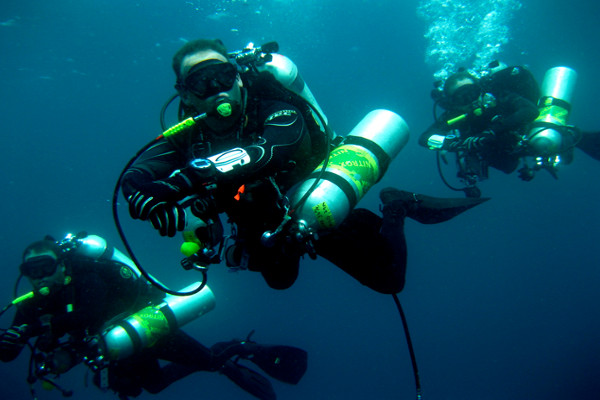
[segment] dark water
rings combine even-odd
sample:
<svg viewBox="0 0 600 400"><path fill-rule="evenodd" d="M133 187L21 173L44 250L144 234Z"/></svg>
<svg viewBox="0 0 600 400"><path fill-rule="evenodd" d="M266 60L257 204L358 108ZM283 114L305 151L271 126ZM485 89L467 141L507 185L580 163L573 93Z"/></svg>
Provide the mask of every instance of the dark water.
<svg viewBox="0 0 600 400"><path fill-rule="evenodd" d="M430 92L435 65L425 63L427 22L416 16L417 1L365 0L226 1L219 4L196 1L31 1L5 0L0 7L0 120L3 132L0 148L0 174L3 187L0 240L4 263L2 276L3 304L10 301L23 247L46 234L59 236L82 230L98 234L122 248L111 217L110 200L117 175L135 151L159 133L158 111L172 90L171 56L187 38L221 37L232 51L248 43L278 40L282 51L296 62L337 132L346 134L370 109L387 108L400 113L411 127L412 139L396 159L382 182L360 204L376 211L378 189L389 185L436 196L455 196L438 178L432 153L417 146L416 136L432 122ZM577 150L574 163L561 169L558 181L542 172L530 183L494 172L480 187L493 200L445 224L424 226L408 220L409 269L407 286L400 296L408 318L421 374L425 399L600 399L599 288L598 238L600 234L598 163ZM296 286L281 293L268 288L257 273L229 274L220 266L211 267L209 284L217 296L217 308L185 329L207 345L255 331L258 342L293 344L310 351L310 369L297 387L273 382L280 399L414 399L412 371L399 318L391 297L370 292L327 262L304 261ZM546 68L568 64L579 73L570 121L585 130L600 130L597 107L600 7L592 1L546 2L526 1L510 23L510 39L500 57L510 63L527 64L541 81ZM197 277L179 267L178 239L161 239L147 224L131 222L121 207L122 220L130 241L145 266L172 287L182 287ZM204 372L193 375L155 396L144 394L140 398L251 399L223 376ZM5 399L30 399L26 381L26 351L16 362L0 365L0 391ZM77 368L59 381L75 391L75 398L103 399L112 397L84 384L85 368ZM38 389L40 399L59 399L61 394ZM10 324L11 311L0 322L0 327Z"/></svg>

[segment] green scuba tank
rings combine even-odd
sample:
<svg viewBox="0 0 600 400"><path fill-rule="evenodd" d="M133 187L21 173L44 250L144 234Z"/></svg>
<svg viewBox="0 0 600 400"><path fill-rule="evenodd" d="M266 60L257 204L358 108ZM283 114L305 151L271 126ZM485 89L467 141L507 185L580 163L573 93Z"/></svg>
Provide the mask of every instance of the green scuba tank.
<svg viewBox="0 0 600 400"><path fill-rule="evenodd" d="M560 153L562 149L563 140L561 129L566 126L571 106L571 101L577 77L577 73L573 69L566 67L555 67L547 70L542 84L541 95L538 105L540 113L536 120L531 124L531 128L527 136L528 143L535 156L551 156Z"/></svg>
<svg viewBox="0 0 600 400"><path fill-rule="evenodd" d="M167 295L161 304L146 307L132 314L117 324L104 331L101 335L102 346L105 356L110 360L121 360L155 344L157 340L167 335L172 331L209 312L215 307L215 298L213 293L207 285L202 290L191 296L179 296ZM187 292L198 286L199 281L181 290Z"/></svg>
<svg viewBox="0 0 600 400"><path fill-rule="evenodd" d="M342 144L331 151L325 172L321 175L322 163L299 187L292 197L292 205L296 205L307 192L311 191L307 198L294 212L293 217L298 221L302 220L307 227L315 231L333 228L340 224L371 187L380 180L391 162L409 140L409 129L403 118L390 111L381 109L372 111L365 116L345 138ZM313 183L319 178L317 186L312 189Z"/></svg>

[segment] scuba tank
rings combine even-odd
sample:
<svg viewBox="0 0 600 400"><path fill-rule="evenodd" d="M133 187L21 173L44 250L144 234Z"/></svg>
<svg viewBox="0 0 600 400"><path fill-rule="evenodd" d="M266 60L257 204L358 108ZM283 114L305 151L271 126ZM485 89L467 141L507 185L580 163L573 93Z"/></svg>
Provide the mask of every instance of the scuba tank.
<svg viewBox="0 0 600 400"><path fill-rule="evenodd" d="M110 360L122 360L143 349L152 346L158 340L172 331L209 312L215 307L215 296L208 286L204 286L198 293L188 296L176 296L168 294L160 305L149 306L132 314L114 326L110 327L101 334L101 341L105 356ZM199 285L198 281L182 290L186 292Z"/></svg>
<svg viewBox="0 0 600 400"><path fill-rule="evenodd" d="M549 156L559 154L563 148L563 142L562 131L567 125L567 121L571 107L571 100L577 77L576 71L567 67L555 67L548 70L544 77L541 90L541 96L538 102L540 114L532 124L532 128L527 135L527 141L535 156Z"/></svg>
<svg viewBox="0 0 600 400"><path fill-rule="evenodd" d="M311 91L299 73L297 65L289 58L280 54L275 53L271 55L271 60L261 65L257 65L257 71L267 71L273 75L285 88L295 93L310 104L312 110L319 114L320 118L326 123L328 122L326 117L323 111L320 107Z"/></svg>
<svg viewBox="0 0 600 400"><path fill-rule="evenodd" d="M312 174L302 183L294 194L291 204L296 205L308 191L313 190L297 207L294 213L294 219L303 221L306 227L315 231L333 228L342 222L358 202L376 182L380 180L391 162L409 140L409 129L405 121L399 115L387 110L373 110L365 116L344 139L343 143L331 151L327 167L315 189L310 188L319 175L322 165L318 166Z"/></svg>
<svg viewBox="0 0 600 400"><path fill-rule="evenodd" d="M58 242L64 254L68 254L75 257L83 257L98 260L111 260L126 265L135 278L139 278L141 276L140 272L132 260L119 250L109 245L105 239L96 235L88 235L84 233L76 235L69 234L62 240Z"/></svg>

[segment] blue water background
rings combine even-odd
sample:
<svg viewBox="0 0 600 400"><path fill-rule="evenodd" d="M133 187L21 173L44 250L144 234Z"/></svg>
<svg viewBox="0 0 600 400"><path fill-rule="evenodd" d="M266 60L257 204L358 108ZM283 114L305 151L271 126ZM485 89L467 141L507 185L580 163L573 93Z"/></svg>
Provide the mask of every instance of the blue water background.
<svg viewBox="0 0 600 400"><path fill-rule="evenodd" d="M370 109L388 108L402 115L411 127L411 140L392 164L386 176L359 204L376 211L378 190L386 185L436 196L457 196L438 179L433 154L417 145L416 138L432 121L430 91L437 66L426 60L428 22L417 16L418 1L366 0L286 0L209 1L5 0L0 7L0 181L2 185L0 247L3 258L1 304L10 302L23 247L49 233L57 237L83 230L98 234L122 248L113 223L110 205L114 184L123 166L141 146L160 133L158 116L161 105L174 90L170 56L188 39L219 36L232 51L252 42L279 41L281 52L294 59L337 133L347 133ZM561 169L558 180L543 172L529 183L494 171L481 188L492 200L445 224L425 226L408 219L406 226L409 254L407 285L400 297L408 317L426 400L600 399L599 245L600 227L598 171L600 164L577 149L574 163ZM205 344L246 335L253 328L257 342L294 344L309 351L309 370L298 386L272 382L280 399L410 399L415 397L411 366L400 320L391 297L373 293L325 261L305 260L297 284L285 291L270 290L257 273L228 273L221 265L210 268L209 284L217 296L217 309L184 328ZM510 37L499 56L506 62L528 65L540 82L547 68L566 64L579 72L570 121L585 130L600 130L598 118L600 3L580 0L567 2L526 0L510 22ZM179 239L161 239L148 224L131 221L122 203L120 211L125 231L142 263L166 284L179 289L197 278L179 267ZM155 395L143 394L140 399L252 399L221 375L201 371ZM27 359L26 350L16 362L0 365L0 391L4 399L30 399L26 381ZM85 368L79 366L59 381L75 391L75 398L96 399L114 398L92 386L84 387ZM62 398L57 391L47 392L37 387L40 400ZM2 327L10 325L11 310L0 321Z"/></svg>

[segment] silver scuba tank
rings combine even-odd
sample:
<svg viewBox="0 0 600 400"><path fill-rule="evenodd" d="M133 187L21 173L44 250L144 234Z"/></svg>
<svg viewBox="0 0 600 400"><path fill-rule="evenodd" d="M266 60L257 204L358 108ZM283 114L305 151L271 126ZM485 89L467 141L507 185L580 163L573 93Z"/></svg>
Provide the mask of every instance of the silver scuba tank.
<svg viewBox="0 0 600 400"><path fill-rule="evenodd" d="M548 70L545 74L541 89L541 97L538 105L540 114L532 124L527 139L534 155L538 156L549 156L558 154L561 150L563 141L562 135L560 129L552 129L553 125L557 128L566 126L571 106L572 97L577 77L577 73L573 69L566 67L555 67Z"/></svg>
<svg viewBox="0 0 600 400"><path fill-rule="evenodd" d="M76 237L76 245L74 248L74 255L86 257L98 260L112 260L128 266L135 277L140 277L141 273L133 261L119 250L109 245L105 239L96 235L88 235L82 238Z"/></svg>
<svg viewBox="0 0 600 400"><path fill-rule="evenodd" d="M333 228L339 225L371 187L382 178L386 168L406 144L409 138L409 128L403 118L391 111L380 109L369 112L352 130L344 140L343 144L332 150L324 173L319 182L306 199L295 211L293 215L296 220L302 220L307 227L316 231ZM296 205L311 188L316 179L321 175L322 163L313 172L298 188L292 198L292 207Z"/></svg>
<svg viewBox="0 0 600 400"><path fill-rule="evenodd" d="M287 57L277 53L271 53L272 60L256 67L260 71L268 71L286 88L297 94L309 103L312 107L314 111L317 111L325 123L329 123L325 115L308 86L299 73L297 65L292 60Z"/></svg>
<svg viewBox="0 0 600 400"><path fill-rule="evenodd" d="M209 312L215 307L215 296L209 287L205 286L202 290L195 294L188 296L179 296L167 295L161 304L146 307L132 314L117 324L105 330L101 335L101 340L104 353L109 360L121 360L130 356L145 348L152 346L158 340L172 331ZM198 287L199 281L181 290L186 292Z"/></svg>

